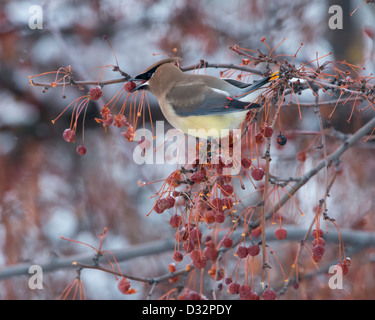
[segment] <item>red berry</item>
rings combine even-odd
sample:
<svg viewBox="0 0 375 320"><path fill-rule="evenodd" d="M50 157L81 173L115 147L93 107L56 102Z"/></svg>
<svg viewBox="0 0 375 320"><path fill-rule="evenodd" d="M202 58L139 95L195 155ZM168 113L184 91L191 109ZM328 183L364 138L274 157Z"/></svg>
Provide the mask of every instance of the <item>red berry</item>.
<svg viewBox="0 0 375 320"><path fill-rule="evenodd" d="M325 240L321 237L319 238L317 238L312 241L312 243L313 247L317 245L321 245L324 246L325 244Z"/></svg>
<svg viewBox="0 0 375 320"><path fill-rule="evenodd" d="M130 92L134 89L136 88L136 84L134 82L130 81L128 83L127 81L124 85L124 87L125 91Z"/></svg>
<svg viewBox="0 0 375 320"><path fill-rule="evenodd" d="M87 150L83 145L79 145L76 149L76 152L81 156L85 155L87 151Z"/></svg>
<svg viewBox="0 0 375 320"><path fill-rule="evenodd" d="M223 196L226 197L228 197L233 193L234 189L231 185L227 184L226 184L221 187Z"/></svg>
<svg viewBox="0 0 375 320"><path fill-rule="evenodd" d="M225 214L223 213L216 213L214 214L215 222L219 223L223 223L225 220Z"/></svg>
<svg viewBox="0 0 375 320"><path fill-rule="evenodd" d="M273 129L272 126L271 126L267 124L266 124L263 129L263 133L264 137L269 138L271 137L273 133Z"/></svg>
<svg viewBox="0 0 375 320"><path fill-rule="evenodd" d="M201 242L202 234L201 230L196 228L195 226L190 232L190 240L195 244L197 244Z"/></svg>
<svg viewBox="0 0 375 320"><path fill-rule="evenodd" d="M342 270L342 274L345 275L348 273L349 269L347 265L343 263L339 263L338 265L337 263L337 266L341 267Z"/></svg>
<svg viewBox="0 0 375 320"><path fill-rule="evenodd" d="M215 222L215 215L213 210L206 210L204 214L204 217L207 223L211 223Z"/></svg>
<svg viewBox="0 0 375 320"><path fill-rule="evenodd" d="M202 269L205 268L207 261L208 260L204 257L201 258L193 261L193 265L198 269Z"/></svg>
<svg viewBox="0 0 375 320"><path fill-rule="evenodd" d="M261 226L260 226L252 230L251 231L251 236L255 238L261 237L259 236L262 234L262 230Z"/></svg>
<svg viewBox="0 0 375 320"><path fill-rule="evenodd" d="M233 243L233 240L230 238L224 238L223 243L222 241L223 247L228 248L232 247Z"/></svg>
<svg viewBox="0 0 375 320"><path fill-rule="evenodd" d="M184 242L182 246L182 249L187 253L189 253L193 251L195 246L194 245L192 242L193 241L188 240Z"/></svg>
<svg viewBox="0 0 375 320"><path fill-rule="evenodd" d="M253 162L245 157L242 157L241 160L241 165L246 169L250 169L252 163Z"/></svg>
<svg viewBox="0 0 375 320"><path fill-rule="evenodd" d="M199 183L203 181L205 179L206 175L206 170L203 168L199 169L201 170L195 172L191 175L190 180L195 183Z"/></svg>
<svg viewBox="0 0 375 320"><path fill-rule="evenodd" d="M258 144L260 144L264 142L264 135L261 133L257 133L259 134L256 134L255 138L255 142Z"/></svg>
<svg viewBox="0 0 375 320"><path fill-rule="evenodd" d="M198 260L201 259L201 254L199 250L193 250L192 252L191 250L190 257L193 262Z"/></svg>
<svg viewBox="0 0 375 320"><path fill-rule="evenodd" d="M73 143L75 142L75 138L76 132L74 130L70 129L65 129L63 133L63 138L66 142Z"/></svg>
<svg viewBox="0 0 375 320"><path fill-rule="evenodd" d="M238 294L240 289L240 284L236 282L232 282L229 286L229 288L228 288L230 293L233 294Z"/></svg>
<svg viewBox="0 0 375 320"><path fill-rule="evenodd" d="M239 290L240 298L242 300L250 300L251 294L251 286L247 284L242 284Z"/></svg>
<svg viewBox="0 0 375 320"><path fill-rule="evenodd" d="M236 251L237 256L241 259L246 258L246 257L248 254L247 248L244 246L239 246L237 252Z"/></svg>
<svg viewBox="0 0 375 320"><path fill-rule="evenodd" d="M255 244L251 245L247 248L248 255L249 254L251 256L255 256L259 254L260 253L260 249L259 245Z"/></svg>
<svg viewBox="0 0 375 320"><path fill-rule="evenodd" d="M183 259L183 255L180 251L176 251L173 256L173 259L178 262L181 262Z"/></svg>
<svg viewBox="0 0 375 320"><path fill-rule="evenodd" d="M126 278L122 278L118 284L118 289L121 293L126 294L130 288L130 283Z"/></svg>
<svg viewBox="0 0 375 320"><path fill-rule="evenodd" d="M287 236L287 230L283 228L278 228L277 230L276 228L274 235L275 233L275 237L279 240L284 240Z"/></svg>
<svg viewBox="0 0 375 320"><path fill-rule="evenodd" d="M171 222L169 222L172 227L172 228L176 228L180 226L182 222L182 220L181 216L180 216L176 214L172 216L171 215L170 221Z"/></svg>
<svg viewBox="0 0 375 320"><path fill-rule="evenodd" d="M260 300L260 298L258 294L254 292L251 292L250 297L249 301L250 300Z"/></svg>
<svg viewBox="0 0 375 320"><path fill-rule="evenodd" d="M262 296L263 300L275 300L277 296L274 290L270 289L267 289L263 292Z"/></svg>
<svg viewBox="0 0 375 320"><path fill-rule="evenodd" d="M95 100L93 101L100 99L102 95L102 89L98 86L91 88L90 91L90 96L91 100Z"/></svg>
<svg viewBox="0 0 375 320"><path fill-rule="evenodd" d="M210 207L217 212L222 212L223 206L222 204L222 200L219 198L214 198L211 202Z"/></svg>
<svg viewBox="0 0 375 320"><path fill-rule="evenodd" d="M224 281L226 285L230 285L233 281L231 277L226 277Z"/></svg>
<svg viewBox="0 0 375 320"><path fill-rule="evenodd" d="M206 247L203 252L203 256L209 260L214 260L212 261L216 260L218 253L216 249L212 247Z"/></svg>
<svg viewBox="0 0 375 320"><path fill-rule="evenodd" d="M323 246L318 244L319 245L314 246L312 250L312 254L317 257L322 257L325 251L324 247Z"/></svg>
<svg viewBox="0 0 375 320"><path fill-rule="evenodd" d="M323 235L323 231L320 229L314 229L312 232L312 236L313 238L322 237Z"/></svg>
<svg viewBox="0 0 375 320"><path fill-rule="evenodd" d="M301 162L305 162L307 157L306 156L306 152L304 151L300 151L297 155L297 160Z"/></svg>
<svg viewBox="0 0 375 320"><path fill-rule="evenodd" d="M259 181L263 179L264 174L264 170L261 168L255 168L251 171L251 175L254 180Z"/></svg>

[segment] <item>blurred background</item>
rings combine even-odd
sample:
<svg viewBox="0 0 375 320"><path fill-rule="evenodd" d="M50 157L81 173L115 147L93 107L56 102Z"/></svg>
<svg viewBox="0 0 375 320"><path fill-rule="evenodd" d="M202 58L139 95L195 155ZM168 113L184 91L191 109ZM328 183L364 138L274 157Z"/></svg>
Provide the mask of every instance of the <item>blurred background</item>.
<svg viewBox="0 0 375 320"><path fill-rule="evenodd" d="M165 178L172 171L169 166L137 167L132 158L133 144L126 141L118 130L105 130L93 120L100 115L102 101L90 104L85 125L85 143L88 153L81 158L75 151L76 145L66 143L62 138L62 133L70 124L70 112L65 113L53 126L51 122L71 101L85 93L75 88L66 88L65 99L61 88L51 88L43 93L43 88L29 86L29 76L70 66L75 75L82 75L85 80L98 80L99 72L95 67L116 63L113 53L103 36L107 36L115 52L121 69L134 76L162 57L158 54L173 54L173 48L183 58L181 66L193 65L203 59L215 63L241 63L241 58L228 48L233 45L267 52L265 45L259 41L264 36L271 47L286 39L276 52L293 55L303 41L303 46L298 55L298 61L306 62L333 51L330 60L344 60L365 67L364 75L374 71L374 35L375 7L371 4L360 7L352 17L350 13L364 1L278 0L225 1L221 0L64 0L42 1L0 0L0 273L10 266L24 263L41 264L57 257L90 252L89 248L60 239L61 235L97 246L100 240L97 236L106 226L109 230L103 246L108 250L125 249L134 245L173 237L168 215L147 215L154 205L154 199L149 198L161 185L155 184L140 188L137 181L149 182ZM348 153L348 161L355 169L346 171L342 178L349 185L331 200L334 215L344 207L356 213L354 217L342 219L342 227L372 228L374 207L373 165L366 160L375 154L373 149L363 148L360 155L354 151ZM0 299L55 299L75 276L74 270L69 268L44 273L44 290L29 290L27 274L0 279ZM140 291L132 296L124 296L117 289L113 276L90 270L82 275L88 299L144 299L149 289L140 284L133 284ZM155 276L168 272L167 264L171 259L171 252L140 258L121 264L129 274ZM338 3L343 9L343 30L330 30L328 8ZM336 129L349 134L356 129L356 119L349 124L345 121L350 113L349 109L332 119ZM32 15L29 10L32 5L39 5L43 10L43 29L29 29L29 20ZM307 189L301 194L311 198L303 209L312 214L312 207L321 194L315 190ZM105 87L102 100L107 101L120 89L122 84ZM149 95L154 120L163 119L153 97ZM119 78L119 74L108 70L103 73L103 80ZM318 289L307 294L306 298L320 298ZM365 287L356 297L369 295ZM296 117L287 121L291 128L295 125ZM219 70L208 70L212 74L219 76ZM41 80L48 82L52 79L42 76ZM295 170L295 163L288 164ZM369 270L373 273L373 264Z"/></svg>

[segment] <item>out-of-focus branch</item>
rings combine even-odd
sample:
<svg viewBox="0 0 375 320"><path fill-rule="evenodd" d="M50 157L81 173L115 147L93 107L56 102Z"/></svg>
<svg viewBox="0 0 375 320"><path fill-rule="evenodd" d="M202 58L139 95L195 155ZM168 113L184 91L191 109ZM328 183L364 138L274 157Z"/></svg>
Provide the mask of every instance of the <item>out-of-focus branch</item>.
<svg viewBox="0 0 375 320"><path fill-rule="evenodd" d="M165 239L163 240L155 241L148 243L141 244L118 250L110 251L117 262L127 261L139 257L149 256L173 250L175 245L174 239ZM76 268L73 262L90 266L90 264L95 265L93 260L96 253L90 252L86 254L82 254L66 257L59 257L51 259L51 261L39 264L44 272L49 272L66 268ZM346 245L354 245L362 248L375 247L375 232L347 230L341 230L341 236ZM0 279L10 278L14 276L29 275L29 267L37 262L36 261L3 267L0 272ZM284 241L291 241L300 240L305 237L307 230L293 226L288 226L288 238ZM336 228L325 234L324 238L326 242L338 243L339 239ZM150 282L153 279L158 279L159 282L169 278L170 274L152 278L144 278L144 281ZM273 230L266 230L266 237L271 241L274 239ZM233 234L233 238L241 235L242 231L237 231ZM105 258L100 258L99 262L106 262ZM225 236L224 233L220 235ZM184 272L180 270L179 272Z"/></svg>

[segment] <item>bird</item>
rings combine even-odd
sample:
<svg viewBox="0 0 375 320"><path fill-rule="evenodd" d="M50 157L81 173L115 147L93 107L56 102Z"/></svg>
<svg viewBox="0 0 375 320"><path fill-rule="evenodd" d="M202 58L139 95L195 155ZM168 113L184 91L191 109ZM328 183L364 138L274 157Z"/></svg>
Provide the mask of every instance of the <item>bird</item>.
<svg viewBox="0 0 375 320"><path fill-rule="evenodd" d="M266 89L271 82L279 78L279 70L252 84L245 83L237 80L214 77L209 75L189 74L182 71L177 65L181 58L177 57L170 57L156 62L141 73L129 80L133 82L140 82L131 92L139 90L148 90L155 96L166 120L175 128L189 135L204 139L223 138L229 135L230 130L239 129L249 110L260 108L260 104L255 102Z"/></svg>

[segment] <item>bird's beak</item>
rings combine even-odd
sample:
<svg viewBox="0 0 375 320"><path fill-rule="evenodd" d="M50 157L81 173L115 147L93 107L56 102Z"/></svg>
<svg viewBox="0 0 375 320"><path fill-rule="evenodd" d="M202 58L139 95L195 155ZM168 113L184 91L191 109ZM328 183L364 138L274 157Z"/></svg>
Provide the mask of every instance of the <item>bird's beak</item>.
<svg viewBox="0 0 375 320"><path fill-rule="evenodd" d="M138 90L146 89L148 85L148 82L143 79L137 78L139 76L132 78L131 78L127 81L133 82L137 84L136 87L130 92L132 93Z"/></svg>

